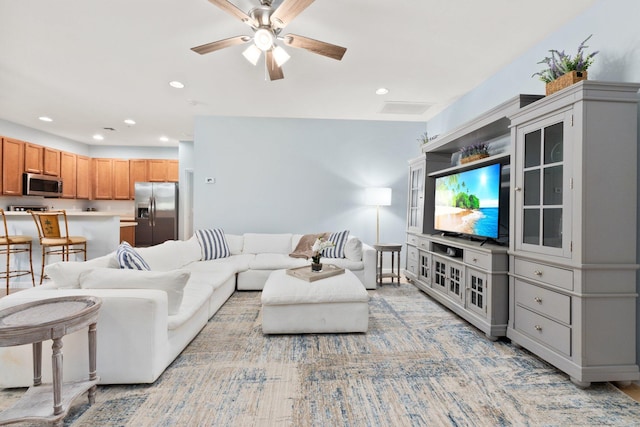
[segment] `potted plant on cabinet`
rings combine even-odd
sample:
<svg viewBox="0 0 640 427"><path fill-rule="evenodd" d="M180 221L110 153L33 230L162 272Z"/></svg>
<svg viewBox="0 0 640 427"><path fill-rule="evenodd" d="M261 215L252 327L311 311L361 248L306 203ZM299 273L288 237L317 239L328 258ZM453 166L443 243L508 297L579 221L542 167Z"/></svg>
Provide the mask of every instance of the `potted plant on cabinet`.
<svg viewBox="0 0 640 427"><path fill-rule="evenodd" d="M587 70L593 62L593 58L599 51L586 55L583 50L589 47L585 44L593 35L589 35L579 46L576 55L572 57L564 52L553 49L549 51L551 55L543 59L539 64L546 64L548 68L534 74L531 76L538 76L540 80L546 83L546 94L547 96L562 89L587 78Z"/></svg>

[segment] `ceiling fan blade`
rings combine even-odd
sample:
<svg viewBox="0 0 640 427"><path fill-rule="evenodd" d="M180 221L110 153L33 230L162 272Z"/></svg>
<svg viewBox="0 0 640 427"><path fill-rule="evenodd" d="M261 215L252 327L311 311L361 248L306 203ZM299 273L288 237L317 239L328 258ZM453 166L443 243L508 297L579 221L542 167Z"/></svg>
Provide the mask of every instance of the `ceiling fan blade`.
<svg viewBox="0 0 640 427"><path fill-rule="evenodd" d="M245 43L251 40L251 37L247 36L236 36L234 37L217 41L191 48L191 50L202 55L232 46Z"/></svg>
<svg viewBox="0 0 640 427"><path fill-rule="evenodd" d="M236 6L227 0L209 0L209 2L219 7L219 8L232 15L251 26L256 27L257 25L253 19L248 15Z"/></svg>
<svg viewBox="0 0 640 427"><path fill-rule="evenodd" d="M284 0L280 6L271 14L271 23L278 28L283 28L287 25L298 15L311 4L315 0Z"/></svg>
<svg viewBox="0 0 640 427"><path fill-rule="evenodd" d="M295 48L300 48L308 50L317 54L325 56L337 60L341 60L345 53L347 48L298 35L288 34L283 37L285 44L286 44Z"/></svg>
<svg viewBox="0 0 640 427"><path fill-rule="evenodd" d="M265 52L266 54L266 66L268 70L269 76L271 81L282 79L285 78L281 67L277 65L277 64L273 55L273 50L269 50Z"/></svg>

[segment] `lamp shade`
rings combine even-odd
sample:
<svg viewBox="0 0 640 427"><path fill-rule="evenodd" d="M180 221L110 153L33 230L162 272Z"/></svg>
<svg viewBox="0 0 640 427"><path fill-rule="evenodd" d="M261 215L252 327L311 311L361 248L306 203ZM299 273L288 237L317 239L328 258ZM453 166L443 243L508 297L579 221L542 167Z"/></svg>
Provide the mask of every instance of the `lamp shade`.
<svg viewBox="0 0 640 427"><path fill-rule="evenodd" d="M374 188L365 188L365 205L382 206L390 206L391 204L392 188L387 188L376 187Z"/></svg>

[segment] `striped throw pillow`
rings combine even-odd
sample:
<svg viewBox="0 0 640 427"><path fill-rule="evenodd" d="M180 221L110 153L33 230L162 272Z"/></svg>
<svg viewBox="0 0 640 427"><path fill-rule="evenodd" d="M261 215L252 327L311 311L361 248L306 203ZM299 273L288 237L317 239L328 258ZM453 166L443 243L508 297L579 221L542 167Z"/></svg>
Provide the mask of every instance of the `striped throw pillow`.
<svg viewBox="0 0 640 427"><path fill-rule="evenodd" d="M343 230L345 231L331 233L328 240L334 243L334 246L330 248L324 249L322 255L327 258L345 258L344 248L348 238L349 234L349 230Z"/></svg>
<svg viewBox="0 0 640 427"><path fill-rule="evenodd" d="M225 236L224 231L219 228L217 229L207 229L197 230L195 233L200 244L202 252L202 260L210 260L228 257L230 256L230 251Z"/></svg>
<svg viewBox="0 0 640 427"><path fill-rule="evenodd" d="M139 253L134 250L128 242L124 241L118 246L116 253L117 258L119 265L121 269L129 269L146 271L150 271L150 267L140 255Z"/></svg>

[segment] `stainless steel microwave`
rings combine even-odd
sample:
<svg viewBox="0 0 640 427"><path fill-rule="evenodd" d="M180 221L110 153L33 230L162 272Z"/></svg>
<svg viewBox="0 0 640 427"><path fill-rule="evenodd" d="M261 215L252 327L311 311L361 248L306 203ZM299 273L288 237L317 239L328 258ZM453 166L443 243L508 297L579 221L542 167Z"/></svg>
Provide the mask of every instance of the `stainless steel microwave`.
<svg viewBox="0 0 640 427"><path fill-rule="evenodd" d="M63 186L63 182L61 178L43 175L28 173L23 173L23 195L51 197L61 197Z"/></svg>

